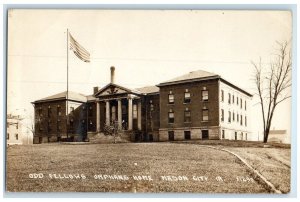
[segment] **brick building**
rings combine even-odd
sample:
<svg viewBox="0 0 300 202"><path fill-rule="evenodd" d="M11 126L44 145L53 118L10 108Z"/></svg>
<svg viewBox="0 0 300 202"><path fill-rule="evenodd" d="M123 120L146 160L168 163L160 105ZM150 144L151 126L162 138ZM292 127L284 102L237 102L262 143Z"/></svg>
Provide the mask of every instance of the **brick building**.
<svg viewBox="0 0 300 202"><path fill-rule="evenodd" d="M251 99L252 95L223 79L218 75L203 71L195 71L177 78L161 83L156 86L150 86L141 88L133 89L121 86L115 83L115 68L111 66L111 82L102 88L94 87L93 94L87 96L73 92L69 92L68 99L65 92L41 99L33 102L35 110L35 134L34 143L68 140L83 141L87 139L88 132L103 132L105 124L108 125L113 122L117 123L125 131L131 132L131 141L166 141L190 139L227 139L246 140L247 136L250 132L248 120L249 115L247 106Z"/></svg>

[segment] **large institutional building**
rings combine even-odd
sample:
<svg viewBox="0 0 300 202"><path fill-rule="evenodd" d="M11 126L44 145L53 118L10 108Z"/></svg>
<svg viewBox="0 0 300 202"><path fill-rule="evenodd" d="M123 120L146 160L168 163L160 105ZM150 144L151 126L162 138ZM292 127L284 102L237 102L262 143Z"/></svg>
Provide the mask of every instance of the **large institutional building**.
<svg viewBox="0 0 300 202"><path fill-rule="evenodd" d="M111 82L102 88L94 87L94 93L87 96L73 92L64 92L41 99L33 102L35 110L35 126L34 143L50 142L63 140L78 141L84 141L88 139L88 134L100 132L104 131L106 125L116 124L131 137L131 141L165 141L199 139L215 139L248 140L251 132L249 125L249 105L252 95L215 74L200 70L191 72L187 74L171 80L163 82L158 85L134 89L127 88L119 85L115 82L115 68L111 66Z"/></svg>

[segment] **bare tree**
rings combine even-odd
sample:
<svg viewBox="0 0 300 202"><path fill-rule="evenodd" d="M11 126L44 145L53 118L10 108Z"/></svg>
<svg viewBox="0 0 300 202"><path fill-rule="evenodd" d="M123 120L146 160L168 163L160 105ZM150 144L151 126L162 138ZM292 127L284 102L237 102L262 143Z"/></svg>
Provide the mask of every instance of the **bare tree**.
<svg viewBox="0 0 300 202"><path fill-rule="evenodd" d="M255 75L254 79L258 96L259 96L260 103L263 119L264 135L263 142L267 143L273 116L276 108L278 104L291 97L290 92L285 90L291 86L291 70L292 64L290 48L288 42L281 43L277 42L279 48L274 56L274 57L267 67L263 67L261 59L258 63L251 62L255 69Z"/></svg>

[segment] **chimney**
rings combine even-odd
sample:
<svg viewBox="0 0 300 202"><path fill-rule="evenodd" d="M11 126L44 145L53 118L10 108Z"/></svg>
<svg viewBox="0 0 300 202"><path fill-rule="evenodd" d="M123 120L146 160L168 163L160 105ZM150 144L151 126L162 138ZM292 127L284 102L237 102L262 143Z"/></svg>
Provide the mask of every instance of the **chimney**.
<svg viewBox="0 0 300 202"><path fill-rule="evenodd" d="M99 87L97 86L95 87L94 88L93 92L94 96L99 90Z"/></svg>
<svg viewBox="0 0 300 202"><path fill-rule="evenodd" d="M110 69L111 71L111 83L113 83L114 85L115 81L115 67L113 66L112 65Z"/></svg>

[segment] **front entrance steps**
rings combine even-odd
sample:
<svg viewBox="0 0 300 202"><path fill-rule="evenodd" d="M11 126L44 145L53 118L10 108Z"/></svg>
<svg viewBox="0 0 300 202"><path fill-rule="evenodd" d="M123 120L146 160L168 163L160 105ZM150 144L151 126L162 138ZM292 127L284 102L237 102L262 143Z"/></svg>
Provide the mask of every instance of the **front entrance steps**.
<svg viewBox="0 0 300 202"><path fill-rule="evenodd" d="M93 132L89 132L88 134L88 138L90 143L114 143L114 136L108 135L104 135L104 133L100 132L102 133ZM122 143L131 142L130 139L130 133L126 132L122 132L116 136L116 143Z"/></svg>

